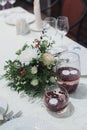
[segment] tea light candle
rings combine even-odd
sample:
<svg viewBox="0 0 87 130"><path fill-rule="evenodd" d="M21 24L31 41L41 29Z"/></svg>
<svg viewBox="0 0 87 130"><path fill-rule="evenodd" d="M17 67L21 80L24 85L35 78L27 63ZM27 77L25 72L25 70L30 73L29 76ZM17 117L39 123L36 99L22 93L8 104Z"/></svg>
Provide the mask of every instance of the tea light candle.
<svg viewBox="0 0 87 130"><path fill-rule="evenodd" d="M62 73L64 75L69 75L70 74L69 70L63 70Z"/></svg>
<svg viewBox="0 0 87 130"><path fill-rule="evenodd" d="M50 104L53 105L57 105L58 104L58 100L55 98L51 98L49 101Z"/></svg>
<svg viewBox="0 0 87 130"><path fill-rule="evenodd" d="M74 75L78 74L77 73L77 70L71 70L70 73Z"/></svg>

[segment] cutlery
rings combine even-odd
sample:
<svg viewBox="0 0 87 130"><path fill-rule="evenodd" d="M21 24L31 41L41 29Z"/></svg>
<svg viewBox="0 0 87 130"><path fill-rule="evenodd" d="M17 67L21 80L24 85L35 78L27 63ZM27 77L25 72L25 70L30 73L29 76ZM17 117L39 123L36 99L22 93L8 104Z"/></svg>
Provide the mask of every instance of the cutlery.
<svg viewBox="0 0 87 130"><path fill-rule="evenodd" d="M4 122L9 121L9 120L12 116L14 112L12 111L10 111L10 112L3 116L3 118Z"/></svg>
<svg viewBox="0 0 87 130"><path fill-rule="evenodd" d="M13 111L10 112L3 117L3 122L6 122L19 117L22 115L22 111L18 111L15 115ZM13 116L13 114L14 114L14 115Z"/></svg>
<svg viewBox="0 0 87 130"><path fill-rule="evenodd" d="M18 111L17 113L12 116L12 119L20 117L22 115L22 111Z"/></svg>

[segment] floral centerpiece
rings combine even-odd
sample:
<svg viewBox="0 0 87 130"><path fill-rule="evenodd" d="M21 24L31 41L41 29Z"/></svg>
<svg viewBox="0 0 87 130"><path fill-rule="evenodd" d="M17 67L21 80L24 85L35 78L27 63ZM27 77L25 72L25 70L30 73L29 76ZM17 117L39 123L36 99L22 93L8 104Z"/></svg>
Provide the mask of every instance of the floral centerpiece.
<svg viewBox="0 0 87 130"><path fill-rule="evenodd" d="M5 72L4 76L9 82L8 86L12 86L10 87L15 89L13 90L19 91L17 92L23 91L27 94L29 95L36 96L43 95L46 87L51 85L55 83L57 78L56 74L54 70L56 63L56 61L54 57L50 52L50 48L51 50L53 43L54 45L54 41L52 41L52 42L44 38L45 36L44 31L41 33L43 34L38 41L38 39L35 39L32 45L30 46L27 44L24 45L21 49L16 52L17 57L14 61L10 60L6 61L6 65L4 66Z"/></svg>

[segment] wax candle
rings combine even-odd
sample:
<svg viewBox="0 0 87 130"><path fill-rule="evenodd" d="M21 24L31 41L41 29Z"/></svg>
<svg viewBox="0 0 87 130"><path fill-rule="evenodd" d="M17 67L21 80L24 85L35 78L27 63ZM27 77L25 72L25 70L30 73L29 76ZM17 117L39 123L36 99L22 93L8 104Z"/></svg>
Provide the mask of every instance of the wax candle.
<svg viewBox="0 0 87 130"><path fill-rule="evenodd" d="M37 28L40 29L42 28L42 21L41 16L40 5L40 1L38 0L34 0L34 9L35 19L35 23Z"/></svg>

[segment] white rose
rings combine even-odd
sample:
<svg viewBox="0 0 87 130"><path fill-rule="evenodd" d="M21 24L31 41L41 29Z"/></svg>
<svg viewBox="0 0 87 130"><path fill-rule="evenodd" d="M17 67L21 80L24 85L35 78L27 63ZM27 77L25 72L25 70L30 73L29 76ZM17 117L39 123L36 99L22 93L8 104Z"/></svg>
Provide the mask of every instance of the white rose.
<svg viewBox="0 0 87 130"><path fill-rule="evenodd" d="M37 72L37 67L35 66L31 68L31 72L32 74L36 74Z"/></svg>
<svg viewBox="0 0 87 130"><path fill-rule="evenodd" d="M47 65L48 66L54 63L54 58L52 54L50 53L44 53L42 57L42 58L44 65Z"/></svg>
<svg viewBox="0 0 87 130"><path fill-rule="evenodd" d="M31 85L36 86L38 85L38 81L39 80L35 79L31 81Z"/></svg>
<svg viewBox="0 0 87 130"><path fill-rule="evenodd" d="M37 50L30 47L31 48L28 48L21 53L22 54L18 56L18 60L22 61L21 62L21 63L25 63L26 65L29 64L32 59L33 58L37 58Z"/></svg>

